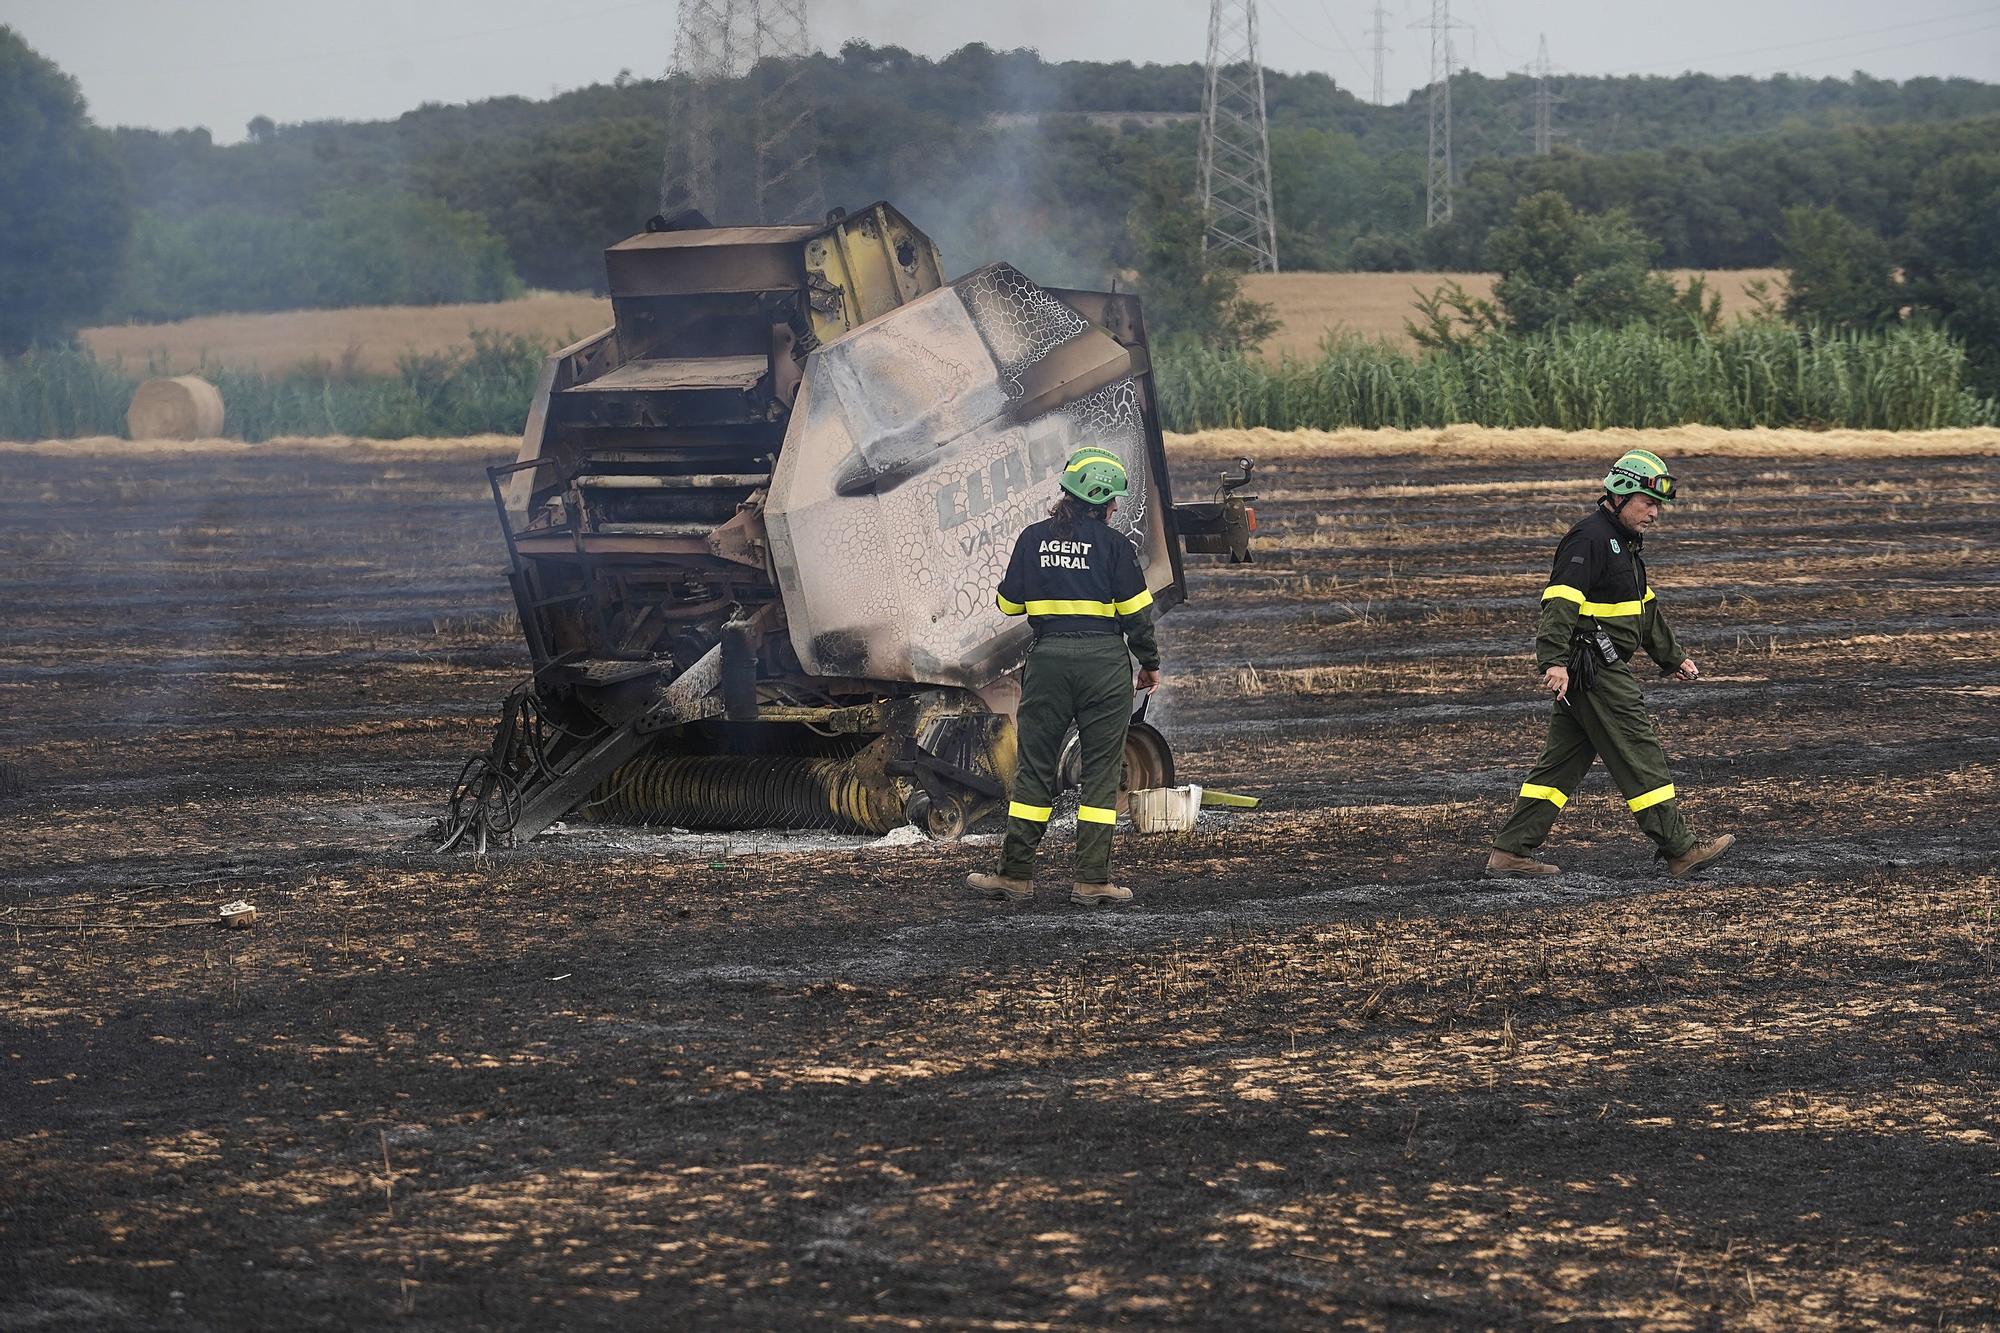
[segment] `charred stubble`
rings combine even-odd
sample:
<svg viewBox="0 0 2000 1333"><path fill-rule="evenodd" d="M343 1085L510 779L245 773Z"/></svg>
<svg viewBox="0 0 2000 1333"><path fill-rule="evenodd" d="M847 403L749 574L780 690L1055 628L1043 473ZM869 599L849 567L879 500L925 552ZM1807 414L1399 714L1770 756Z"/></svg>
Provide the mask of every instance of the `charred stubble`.
<svg viewBox="0 0 2000 1333"><path fill-rule="evenodd" d="M422 828L521 663L472 451L352 449L8 456L0 524L11 612L0 632L0 754L29 784L0 807L0 946L8 951L0 1026L0 1312L20 1323L86 1317L101 1325L770 1323L835 1315L918 1323L1441 1325L1589 1319L1617 1325L1980 1326L2000 1292L1994 1195L1996 786L1996 464L1986 456L1688 460L1691 497L1648 543L1656 584L1709 681L1649 690L1696 827L1742 833L1742 852L1701 883L1666 882L1600 772L1566 811L1549 853L1570 872L1550 886L1489 885L1473 873L1540 736L1525 647L1548 552L1585 469L1572 459L1478 459L1477 472L1526 483L1496 516L1428 489L1467 479L1465 456L1285 457L1260 504L1260 563L1192 568L1192 604L1161 622L1171 687L1155 707L1191 778L1268 797L1265 810L1118 851L1140 905L1117 916L1066 908L1057 857L1032 908L991 910L951 888L990 848L823 848L728 856L727 840L584 832L482 862L429 855ZM179 925L240 896L260 907L249 933ZM1176 476L1190 498L1214 467L1194 458Z"/></svg>

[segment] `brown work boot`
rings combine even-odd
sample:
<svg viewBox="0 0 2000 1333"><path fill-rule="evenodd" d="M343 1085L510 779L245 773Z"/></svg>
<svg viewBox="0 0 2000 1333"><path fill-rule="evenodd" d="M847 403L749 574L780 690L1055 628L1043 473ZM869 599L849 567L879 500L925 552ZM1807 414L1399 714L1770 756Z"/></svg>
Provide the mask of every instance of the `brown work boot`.
<svg viewBox="0 0 2000 1333"><path fill-rule="evenodd" d="M1723 856L1737 841L1734 834L1724 834L1697 843L1679 856L1668 859L1667 870L1670 876L1676 878L1686 878L1691 877Z"/></svg>
<svg viewBox="0 0 2000 1333"><path fill-rule="evenodd" d="M1485 876L1498 878L1533 877L1555 875L1561 873L1558 866L1493 848L1484 869Z"/></svg>
<svg viewBox="0 0 2000 1333"><path fill-rule="evenodd" d="M1070 899L1072 903L1081 906L1098 906L1129 903L1133 896L1131 890L1108 883L1096 883L1074 882Z"/></svg>
<svg viewBox="0 0 2000 1333"><path fill-rule="evenodd" d="M1031 900L1034 895L1032 879L1015 879L993 874L975 872L965 876L965 884L971 889L982 892L992 899L1019 902Z"/></svg>

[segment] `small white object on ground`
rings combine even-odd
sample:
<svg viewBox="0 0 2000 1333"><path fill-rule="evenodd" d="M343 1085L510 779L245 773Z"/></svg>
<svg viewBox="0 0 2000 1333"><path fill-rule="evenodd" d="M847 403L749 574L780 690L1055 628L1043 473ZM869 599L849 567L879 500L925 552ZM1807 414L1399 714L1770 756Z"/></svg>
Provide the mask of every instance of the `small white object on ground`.
<svg viewBox="0 0 2000 1333"><path fill-rule="evenodd" d="M1199 784L1178 787L1147 789L1130 792L1128 802L1128 811L1136 831L1142 834L1191 831L1196 825L1202 803L1202 788Z"/></svg>

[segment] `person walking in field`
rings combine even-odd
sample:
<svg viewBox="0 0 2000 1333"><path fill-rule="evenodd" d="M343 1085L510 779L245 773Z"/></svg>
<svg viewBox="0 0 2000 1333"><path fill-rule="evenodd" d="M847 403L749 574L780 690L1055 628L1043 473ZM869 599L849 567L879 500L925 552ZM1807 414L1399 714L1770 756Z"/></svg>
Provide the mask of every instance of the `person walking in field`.
<svg viewBox="0 0 2000 1333"><path fill-rule="evenodd" d="M1111 883L1110 867L1115 809L1135 686L1131 659L1138 661L1137 689L1153 689L1160 681L1160 659L1150 612L1151 600L1132 542L1107 524L1127 486L1125 467L1115 454L1097 447L1073 452L1059 482L1064 493L1044 520L1028 526L1017 541L995 599L1004 615L1026 615L1034 635L1017 715L1018 764L998 874L970 873L965 883L993 898L1019 902L1033 898L1034 857L1052 815L1062 745L1071 722L1078 726L1082 776L1071 902L1086 906L1130 902L1131 890Z"/></svg>
<svg viewBox="0 0 2000 1333"><path fill-rule="evenodd" d="M1698 841L1683 821L1668 766L1629 662L1642 649L1667 676L1686 682L1700 678L1697 663L1680 648L1649 583L1640 553L1645 533L1677 493L1677 483L1657 454L1631 449L1613 464L1603 483L1604 493L1591 513L1571 528L1558 545L1549 584L1543 593L1536 642L1536 667L1556 702L1541 756L1520 791L1514 810L1494 840L1484 873L1498 877L1554 875L1559 867L1532 858L1597 756L1602 756L1642 831L1653 840L1672 877L1689 877L1721 857L1736 842L1733 833Z"/></svg>

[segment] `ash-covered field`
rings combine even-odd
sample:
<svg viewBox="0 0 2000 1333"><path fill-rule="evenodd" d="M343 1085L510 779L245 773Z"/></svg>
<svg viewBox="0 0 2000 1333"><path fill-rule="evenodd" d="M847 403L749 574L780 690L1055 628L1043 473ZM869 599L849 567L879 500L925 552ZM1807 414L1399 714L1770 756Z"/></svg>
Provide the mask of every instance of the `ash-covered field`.
<svg viewBox="0 0 2000 1333"><path fill-rule="evenodd" d="M1668 882L1600 768L1557 828L1552 884L1483 883L1476 872L1542 735L1528 643L1553 541L1633 436L1205 438L1176 442L1179 498L1193 498L1240 444L1267 455L1256 566L1190 562L1193 602L1161 622L1169 683L1154 710L1190 779L1263 796L1265 807L1171 839L1120 838L1131 910L1071 909L1058 854L1031 908L995 908L956 887L992 848L761 835L683 837L587 827L482 861L427 850L448 782L524 669L481 466L507 444L0 447L0 763L0 871L0 1328L858 1325L1992 1327L2000 1316L2000 901L2000 433L1813 444L1692 432L1651 436L1689 493L1647 542L1654 585L1708 679L1648 687L1696 830L1738 832L1740 849L1701 882ZM260 913L247 932L209 926L218 904L244 898Z"/></svg>

